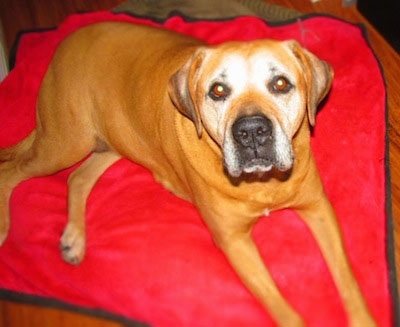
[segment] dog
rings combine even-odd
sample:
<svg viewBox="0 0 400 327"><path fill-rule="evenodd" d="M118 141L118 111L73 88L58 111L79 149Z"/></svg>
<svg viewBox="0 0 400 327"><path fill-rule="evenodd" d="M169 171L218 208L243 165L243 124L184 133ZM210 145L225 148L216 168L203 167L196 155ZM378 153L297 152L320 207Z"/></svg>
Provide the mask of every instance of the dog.
<svg viewBox="0 0 400 327"><path fill-rule="evenodd" d="M310 126L314 126L317 108L329 91L333 77L332 67L293 41L258 40L249 42L229 42L212 47L199 40L161 29L126 23L109 22L90 25L74 32L59 45L42 82L37 101L37 126L21 143L0 151L0 244L5 241L9 228L9 202L13 189L22 181L35 176L51 175L87 158L68 178L68 222L60 241L62 256L70 264L79 264L85 255L85 208L88 195L101 174L120 158L127 158L146 167L153 172L155 179L178 196L192 202L197 208L214 239L242 281L266 309L280 326L304 326L305 322L280 293L253 242L251 232L259 217L272 211L287 208L295 210L308 226L320 247L348 314L349 326L367 327L376 325L358 286L347 257L334 211L324 191L310 147Z"/></svg>

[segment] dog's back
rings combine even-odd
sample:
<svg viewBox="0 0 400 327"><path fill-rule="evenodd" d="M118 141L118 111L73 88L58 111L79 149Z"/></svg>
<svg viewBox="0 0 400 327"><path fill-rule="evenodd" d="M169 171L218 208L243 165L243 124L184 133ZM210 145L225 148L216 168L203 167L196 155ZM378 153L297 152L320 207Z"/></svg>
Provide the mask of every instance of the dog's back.
<svg viewBox="0 0 400 327"><path fill-rule="evenodd" d="M154 111L163 110L172 104L165 96L169 77L176 72L201 42L195 39L172 32L151 27L126 23L99 23L78 30L61 43L55 54L41 87L38 102L38 111L43 115L59 118L60 123L68 121L75 126L74 131L81 130L84 134L76 136L73 141L94 151L105 144L123 155L147 166L150 164L142 161L151 158L146 153L151 147L155 152L161 140L155 140L156 133L142 122L153 120L158 114ZM170 116L177 114L176 110L172 110ZM80 117L78 121L73 117Z"/></svg>

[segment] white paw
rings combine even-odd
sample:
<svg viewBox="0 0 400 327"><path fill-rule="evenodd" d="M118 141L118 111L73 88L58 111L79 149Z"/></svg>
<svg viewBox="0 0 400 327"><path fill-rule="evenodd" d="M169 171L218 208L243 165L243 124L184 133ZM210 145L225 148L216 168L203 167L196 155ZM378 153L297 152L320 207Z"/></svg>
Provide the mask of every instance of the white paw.
<svg viewBox="0 0 400 327"><path fill-rule="evenodd" d="M73 224L68 224L61 238L60 247L62 255L65 261L71 264L77 265L82 261L85 254L86 240L85 233L83 229L79 228Z"/></svg>

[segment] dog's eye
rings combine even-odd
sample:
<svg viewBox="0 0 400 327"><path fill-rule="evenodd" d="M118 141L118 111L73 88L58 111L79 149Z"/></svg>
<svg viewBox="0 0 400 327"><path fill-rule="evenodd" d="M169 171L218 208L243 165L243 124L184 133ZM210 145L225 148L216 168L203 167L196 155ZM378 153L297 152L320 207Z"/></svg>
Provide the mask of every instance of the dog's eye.
<svg viewBox="0 0 400 327"><path fill-rule="evenodd" d="M276 93L284 93L282 94L289 92L292 87L292 85L288 80L288 79L283 76L276 76L271 82L269 86L271 91L275 92Z"/></svg>
<svg viewBox="0 0 400 327"><path fill-rule="evenodd" d="M225 84L216 82L212 85L209 92L209 96L214 100L216 101L220 100L224 100L228 97L230 93L230 89Z"/></svg>

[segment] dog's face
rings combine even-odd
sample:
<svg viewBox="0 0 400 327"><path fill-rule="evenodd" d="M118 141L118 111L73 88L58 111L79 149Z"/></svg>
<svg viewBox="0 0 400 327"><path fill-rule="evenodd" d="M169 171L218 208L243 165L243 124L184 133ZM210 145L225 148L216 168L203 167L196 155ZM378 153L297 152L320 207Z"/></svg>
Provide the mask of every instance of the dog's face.
<svg viewBox="0 0 400 327"><path fill-rule="evenodd" d="M282 42L267 40L262 40L246 43L228 43L218 46L199 49L192 57L170 80L169 94L176 107L194 122L200 138L204 128L207 132L221 148L225 167L231 177L237 177L244 173L263 173L270 170L274 167L282 171L290 169L293 164L293 151L291 142L306 114L312 126L315 121L316 107L328 91L332 80L332 71L330 66L299 46L295 41Z"/></svg>

